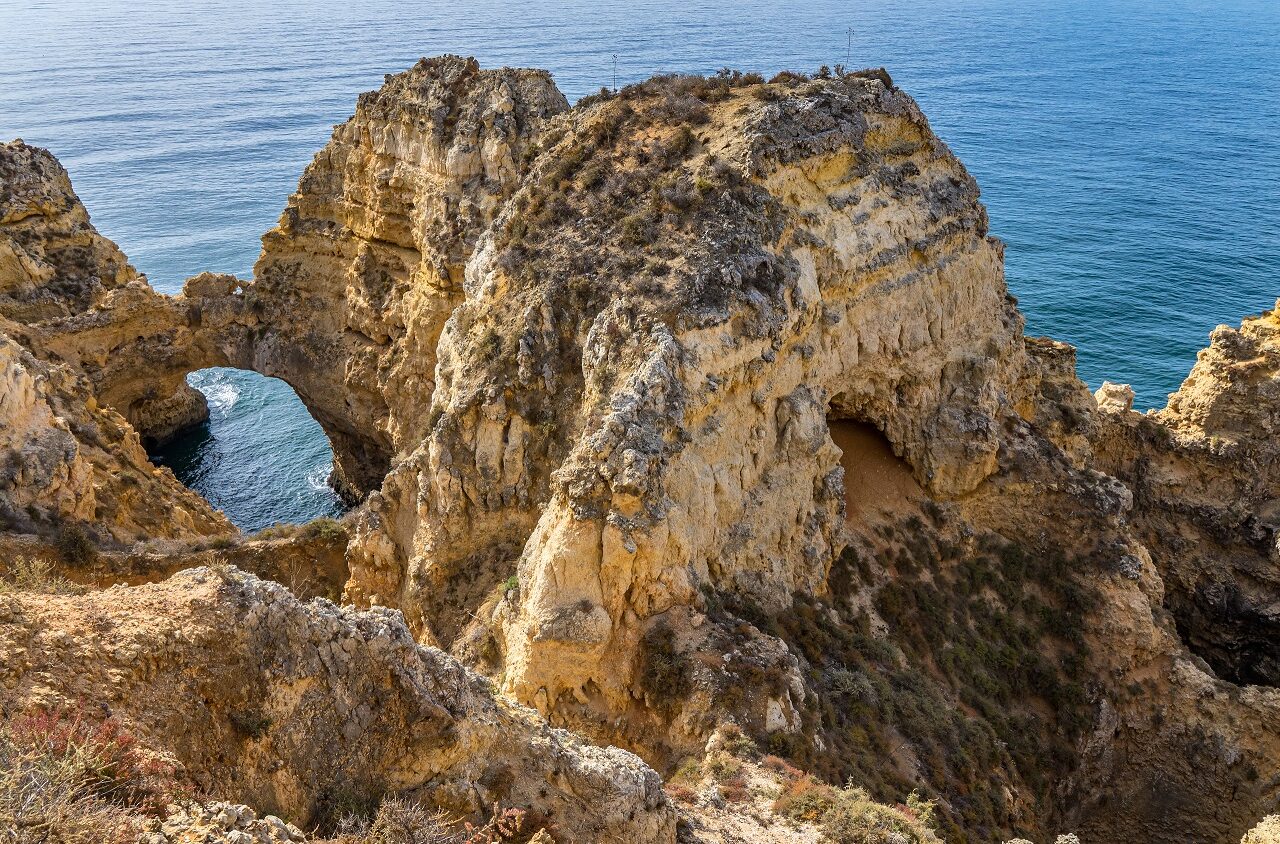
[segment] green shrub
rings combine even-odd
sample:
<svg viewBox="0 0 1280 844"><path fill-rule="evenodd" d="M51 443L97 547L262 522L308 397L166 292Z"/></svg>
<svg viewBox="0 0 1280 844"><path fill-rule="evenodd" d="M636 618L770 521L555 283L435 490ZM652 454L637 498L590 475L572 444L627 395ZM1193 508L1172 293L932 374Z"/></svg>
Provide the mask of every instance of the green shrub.
<svg viewBox="0 0 1280 844"><path fill-rule="evenodd" d="M269 540L289 538L298 535L301 530L300 526L294 524L276 523L276 524L266 527L258 531L252 538L258 540Z"/></svg>
<svg viewBox="0 0 1280 844"><path fill-rule="evenodd" d="M759 747L752 738L744 733L737 725L729 724L722 728L722 733L724 737L724 750L733 756L746 759L758 759L760 755Z"/></svg>
<svg viewBox="0 0 1280 844"><path fill-rule="evenodd" d="M905 806L893 807L872 801L866 791L851 784L841 789L822 783L805 773L788 781L774 804L774 812L794 820L817 824L823 832L824 840L836 844L900 844L938 841L931 828L935 805L930 801L922 801L914 792Z"/></svg>
<svg viewBox="0 0 1280 844"><path fill-rule="evenodd" d="M318 539L331 542L344 541L348 538L347 528L339 521L330 517L321 517L308 522L302 529L302 535L309 539Z"/></svg>

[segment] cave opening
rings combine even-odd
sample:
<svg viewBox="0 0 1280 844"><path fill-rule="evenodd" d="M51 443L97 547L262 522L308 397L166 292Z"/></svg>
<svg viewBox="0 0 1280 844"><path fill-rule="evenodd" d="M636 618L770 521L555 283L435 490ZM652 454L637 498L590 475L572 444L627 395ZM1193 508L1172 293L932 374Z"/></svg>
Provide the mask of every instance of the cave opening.
<svg viewBox="0 0 1280 844"><path fill-rule="evenodd" d="M827 421L831 437L841 452L840 462L844 472L844 494L847 521L861 521L882 511L897 511L923 496L923 491L913 474L910 465L895 453L890 441L879 427L869 421L829 414Z"/></svg>
<svg viewBox="0 0 1280 844"><path fill-rule="evenodd" d="M209 409L209 419L148 450L153 463L169 467L182 483L206 498L246 534L277 524L299 524L324 516L338 517L348 508L330 482L334 456L330 441L292 387L282 380L246 370L219 367L195 371L186 376L189 384L205 396Z"/></svg>

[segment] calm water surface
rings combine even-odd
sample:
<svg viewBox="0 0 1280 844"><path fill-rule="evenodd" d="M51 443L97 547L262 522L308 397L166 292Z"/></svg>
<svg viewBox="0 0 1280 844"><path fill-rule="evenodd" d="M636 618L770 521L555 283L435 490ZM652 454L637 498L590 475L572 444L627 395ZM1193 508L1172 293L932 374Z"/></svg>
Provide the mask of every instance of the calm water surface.
<svg viewBox="0 0 1280 844"><path fill-rule="evenodd" d="M50 2L0 1L0 134L49 147L63 161L100 231L117 241L158 289L173 293L185 278L207 269L248 275L264 232L274 224L303 167L353 109L356 95L426 54L473 53L484 64L547 67L571 101L611 82L615 52L620 85L660 71L709 72L726 65L769 72L844 62L851 26L853 66L886 65L981 182L996 234L1006 240L1008 281L1028 318L1028 328L1078 345L1081 375L1094 387L1104 378L1133 383L1142 407L1160 406L1184 376L1213 326L1271 306L1280 292L1280 8L1275 0L1047 2L1043 0L899 0L791 3L644 0L580 2L254 2L243 0ZM311 482L329 461L323 436L285 384L222 369L195 377L215 408L210 425L163 456L243 527L305 519L337 508L332 492ZM219 404L228 389L239 396L228 410Z"/></svg>

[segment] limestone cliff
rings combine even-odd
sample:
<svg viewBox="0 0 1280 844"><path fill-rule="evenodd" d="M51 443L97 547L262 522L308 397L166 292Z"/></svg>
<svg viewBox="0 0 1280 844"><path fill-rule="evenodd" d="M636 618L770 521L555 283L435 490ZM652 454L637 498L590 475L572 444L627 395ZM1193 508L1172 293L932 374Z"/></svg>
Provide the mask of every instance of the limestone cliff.
<svg viewBox="0 0 1280 844"><path fill-rule="evenodd" d="M446 319L462 298L462 270L478 237L516 187L526 153L547 118L568 108L545 71L513 70L481 71L474 59L447 57L423 60L407 72L388 77L383 89L361 96L354 117L335 129L332 139L307 168L276 229L266 234L253 281L235 301L234 315L227 315L227 303L214 301L202 307L225 314L218 341L228 364L279 377L291 384L326 431L335 449L335 480L355 497L378 487L395 454L412 450L424 436L435 376L437 338Z"/></svg>
<svg viewBox="0 0 1280 844"><path fill-rule="evenodd" d="M1272 444L1280 355L1274 313L1219 330L1170 406L1155 415L1132 412L1132 393L1106 384L1094 398L1075 374L1074 349L1024 336L975 182L885 72L659 78L568 107L544 72L479 69L472 59L426 59L362 97L353 116L312 162L247 281L208 273L189 280L182 298L158 298L88 226L59 170L28 148L9 146L39 211L9 214L1 443L39 458L10 460L0 486L17 511L81 520L98 461L141 459L136 435L123 419L98 454L68 408L139 407L139 426L154 425L185 371L210 364L254 369L292 383L331 437L339 482L355 497L345 598L360 606L398 607L413 634L486 674L498 692L600 742L643 754L673 779L693 840L769 839L723 803L749 811L774 770L783 790L772 808L788 818L862 821L930 841L909 822L934 811L947 839L1039 838L1078 829L1086 840L1233 841L1274 810L1280 778L1280 663L1276 661L1277 477ZM369 791L408 791L429 801L509 799L573 814L572 825L629 840L669 840L671 811L655 792L652 772L621 751L593 751L550 729L529 711L482 695L484 683L432 648L411 643L398 614L297 605L284 591L238 575L180 574L161 586L19 602L51 629L119 602L151 630L191 629L195 650L160 648L142 675L96 673L87 663L110 643L77 625L63 651L23 664L6 687L17 705L80 688L63 663L80 667L85 695L140 686L142 676L164 679L160 694L124 708L142 733L230 798L311 813L352 772L370 776ZM228 736L231 703L262 702L276 769L256 738L211 751ZM213 551L112 557L132 580L207 560ZM188 742L168 715L179 696L205 701ZM225 556L282 577L270 546ZM782 758L726 763L722 737ZM35 625L11 621L14 646L29 653ZM612 798L636 811L595 817L587 805ZM224 651L206 652L214 629L234 631ZM152 355L156 395L139 405ZM301 706L320 712L315 730L301 724ZM796 834L842 840L810 823Z"/></svg>
<svg viewBox="0 0 1280 844"><path fill-rule="evenodd" d="M234 528L205 501L148 461L139 435L159 440L206 415L203 397L185 383L191 341L184 308L152 290L113 243L97 233L71 187L67 173L49 152L16 141L0 145L0 443L0 514L10 530L56 533L70 523L102 540L129 542L150 538L230 534Z"/></svg>
<svg viewBox="0 0 1280 844"><path fill-rule="evenodd" d="M136 431L114 409L99 405L83 379L66 366L43 362L0 332L0 521L7 530L57 537L70 530L85 534L88 541L129 542L151 538L229 535L235 529L202 498L179 483L169 470L158 468L149 461Z"/></svg>
<svg viewBox="0 0 1280 844"><path fill-rule="evenodd" d="M43 359L64 363L85 374L99 403L116 409L143 438L159 441L208 416L203 396L185 383L184 375L194 368L183 307L154 292L111 241L99 235L73 191L67 173L49 152L16 141L0 145L0 329Z"/></svg>
<svg viewBox="0 0 1280 844"><path fill-rule="evenodd" d="M999 245L989 241L975 185L904 94L875 75L793 85L738 87L722 82L656 81L552 125L528 179L467 265L467 300L454 312L441 337L430 435L376 495L353 559L355 594L395 603L447 642L458 630L448 608L478 601L519 565L519 602L501 609L509 690L548 709L562 697L598 695L605 711L621 711L636 693L635 646L665 612L699 605L701 588L727 589L780 609L794 592L819 593L840 543L839 452L827 434L827 417L872 421L883 430L923 483L943 497L967 491L995 467L996 413L1013 401L1021 367L1020 320L1002 288Z"/></svg>

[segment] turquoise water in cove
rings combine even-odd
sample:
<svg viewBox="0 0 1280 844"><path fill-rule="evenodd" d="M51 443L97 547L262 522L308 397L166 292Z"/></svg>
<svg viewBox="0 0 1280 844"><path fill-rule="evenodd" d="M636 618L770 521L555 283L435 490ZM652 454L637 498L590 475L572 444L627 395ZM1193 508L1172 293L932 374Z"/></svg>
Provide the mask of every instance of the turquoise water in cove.
<svg viewBox="0 0 1280 844"><path fill-rule="evenodd" d="M0 134L51 148L65 165L100 231L117 241L158 289L176 292L183 279L205 269L249 274L263 232L273 225L305 164L353 109L356 96L425 54L475 54L484 66L519 65L549 68L571 101L612 82L615 53L619 85L663 70L706 73L726 65L769 72L839 63L887 67L980 181L995 233L1008 243L1006 274L1033 331L1077 344L1081 375L1095 388L1103 378L1133 383L1141 407L1160 406L1182 380L1213 326L1271 306L1280 293L1280 9L1276 0L1092 0L899 0L787 3L649 0L541 2L324 2L229 0L0 0ZM223 369L193 376L214 407L211 423L160 456L246 529L333 512L340 506L322 481L330 459L323 436L286 384Z"/></svg>

